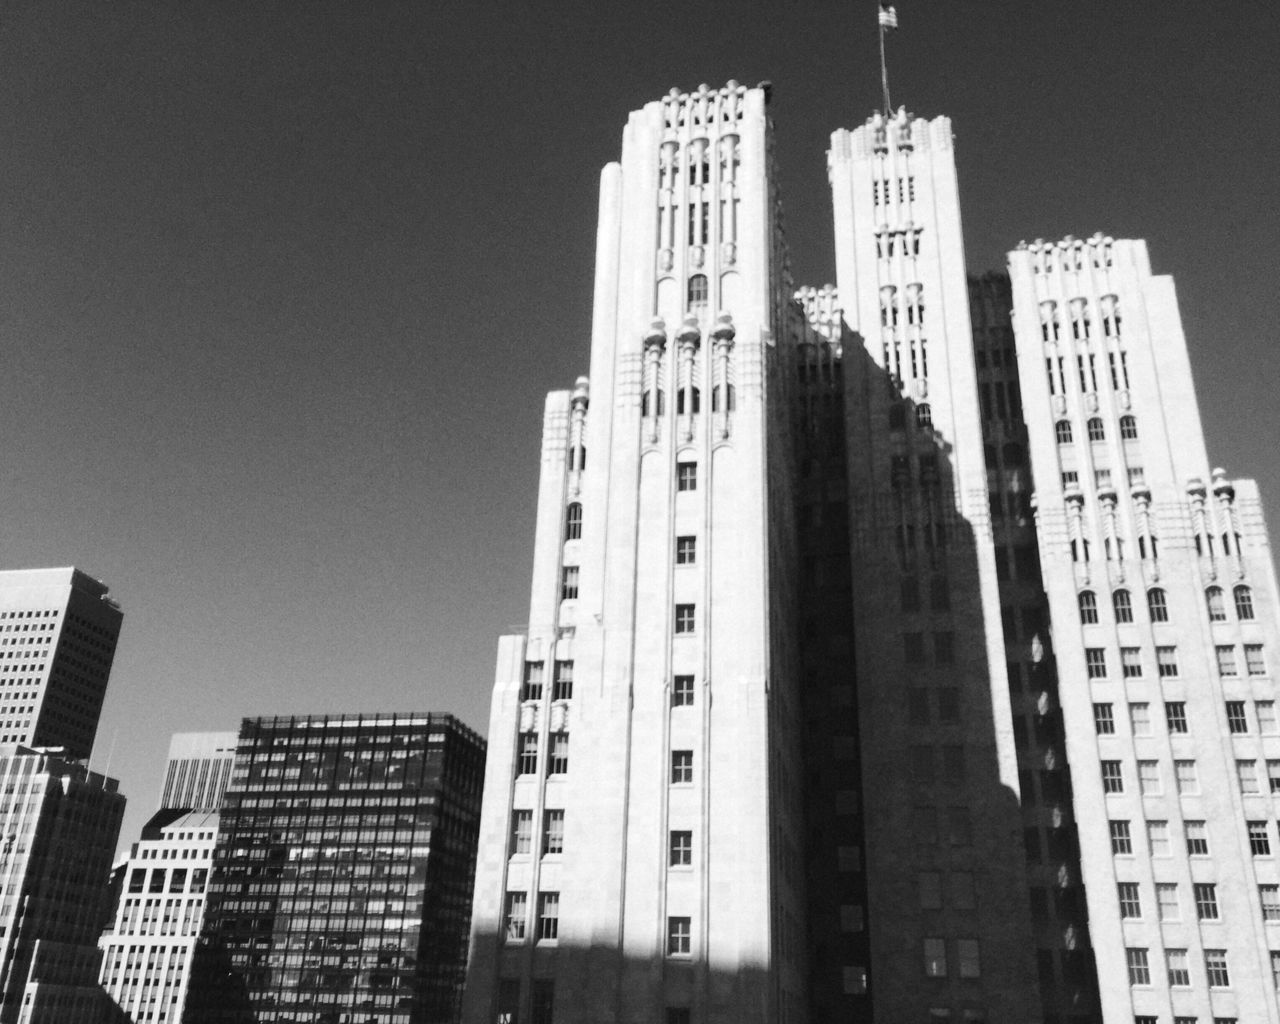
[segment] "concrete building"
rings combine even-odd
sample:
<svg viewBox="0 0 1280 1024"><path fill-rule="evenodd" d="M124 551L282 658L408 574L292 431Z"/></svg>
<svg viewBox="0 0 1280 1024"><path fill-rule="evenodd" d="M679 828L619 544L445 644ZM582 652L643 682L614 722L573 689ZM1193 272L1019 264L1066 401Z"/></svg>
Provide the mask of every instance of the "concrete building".
<svg viewBox="0 0 1280 1024"><path fill-rule="evenodd" d="M229 782L234 762L238 734L233 731L222 732L178 733L172 736L159 808L211 812L216 812Z"/></svg>
<svg viewBox="0 0 1280 1024"><path fill-rule="evenodd" d="M90 757L122 620L121 608L109 597L107 586L74 568L0 571L0 744L17 743L33 746L64 748L71 759Z"/></svg>
<svg viewBox="0 0 1280 1024"><path fill-rule="evenodd" d="M144 826L140 841L133 844L124 871L124 883L112 924L98 941L102 952L100 983L119 1009L123 1019L144 1024L178 1024L185 1003L192 957L201 927L218 826L218 814L206 811L161 810Z"/></svg>
<svg viewBox="0 0 1280 1024"><path fill-rule="evenodd" d="M183 1020L189 1024L216 1021L360 1022L364 1024L411 1024L455 1021L463 983L484 759L484 741L451 716L430 714L248 718L241 727L232 781L223 799L203 930L193 967Z"/></svg>

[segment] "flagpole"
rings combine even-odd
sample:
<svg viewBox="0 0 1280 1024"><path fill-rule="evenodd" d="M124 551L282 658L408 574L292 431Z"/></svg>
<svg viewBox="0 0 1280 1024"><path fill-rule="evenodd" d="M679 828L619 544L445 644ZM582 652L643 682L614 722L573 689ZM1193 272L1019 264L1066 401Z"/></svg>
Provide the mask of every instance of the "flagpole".
<svg viewBox="0 0 1280 1024"><path fill-rule="evenodd" d="M884 115L888 120L892 115L888 82L885 45L886 26L881 18L879 25L879 49L883 99L884 105Z"/></svg>

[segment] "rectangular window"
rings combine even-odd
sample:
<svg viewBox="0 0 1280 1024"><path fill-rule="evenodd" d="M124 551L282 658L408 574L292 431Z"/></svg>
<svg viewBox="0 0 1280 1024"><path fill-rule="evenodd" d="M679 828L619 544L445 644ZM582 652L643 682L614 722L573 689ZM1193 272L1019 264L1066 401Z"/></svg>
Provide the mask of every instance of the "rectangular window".
<svg viewBox="0 0 1280 1024"><path fill-rule="evenodd" d="M538 761L538 734L534 732L526 732L519 735L517 774L522 775L536 774Z"/></svg>
<svg viewBox="0 0 1280 1024"><path fill-rule="evenodd" d="M511 855L526 855L532 853L532 810L515 810L513 814L512 824Z"/></svg>
<svg viewBox="0 0 1280 1024"><path fill-rule="evenodd" d="M933 636L935 659L936 664L952 664L954 660L954 634L948 630L943 632L934 632Z"/></svg>
<svg viewBox="0 0 1280 1024"><path fill-rule="evenodd" d="M579 580L579 566L563 566L562 571L562 577L561 600L569 600L578 598Z"/></svg>
<svg viewBox="0 0 1280 1024"><path fill-rule="evenodd" d="M956 947L960 978L975 978L980 977L980 949L978 939L957 939Z"/></svg>
<svg viewBox="0 0 1280 1024"><path fill-rule="evenodd" d="M521 701L537 701L542 699L544 679L544 661L530 661L525 663L521 697Z"/></svg>
<svg viewBox="0 0 1280 1024"><path fill-rule="evenodd" d="M1271 884L1259 885L1260 903L1264 920L1269 922L1280 921L1280 885Z"/></svg>
<svg viewBox="0 0 1280 1024"><path fill-rule="evenodd" d="M1111 850L1114 855L1127 855L1132 854L1132 844L1130 830L1130 822L1126 820L1113 820L1109 822Z"/></svg>
<svg viewBox="0 0 1280 1024"><path fill-rule="evenodd" d="M1187 820L1185 824L1186 843L1187 853L1192 856L1209 856L1209 846L1206 822L1201 820Z"/></svg>
<svg viewBox="0 0 1280 1024"><path fill-rule="evenodd" d="M1219 916L1218 904L1216 897L1216 885L1211 883L1194 883L1193 892L1198 920L1217 920Z"/></svg>
<svg viewBox="0 0 1280 1024"><path fill-rule="evenodd" d="M1093 711L1096 733L1100 735L1109 735L1115 733L1113 710L1113 705L1109 703L1093 703Z"/></svg>
<svg viewBox="0 0 1280 1024"><path fill-rule="evenodd" d="M1260 792L1256 761L1242 759L1236 761L1236 767L1240 790L1244 794L1255 794Z"/></svg>
<svg viewBox="0 0 1280 1024"><path fill-rule="evenodd" d="M1177 790L1180 795L1195 795L1199 794L1198 778L1195 760L1175 760L1174 765Z"/></svg>
<svg viewBox="0 0 1280 1024"><path fill-rule="evenodd" d="M1229 731L1234 734L1244 734L1248 732L1248 723L1244 701L1227 701L1225 705Z"/></svg>
<svg viewBox="0 0 1280 1024"><path fill-rule="evenodd" d="M1142 668L1140 647L1122 647L1120 650L1122 670L1122 677L1127 678L1137 678L1142 676Z"/></svg>
<svg viewBox="0 0 1280 1024"><path fill-rule="evenodd" d="M1274 700L1260 700L1255 703L1255 711L1257 716L1260 732L1265 735L1273 735L1279 732Z"/></svg>
<svg viewBox="0 0 1280 1024"><path fill-rule="evenodd" d="M543 840L543 855L561 855L564 851L564 809L554 809L544 811Z"/></svg>
<svg viewBox="0 0 1280 1024"><path fill-rule="evenodd" d="M1175 677L1178 675L1178 670L1175 646L1157 646L1156 651L1159 678Z"/></svg>
<svg viewBox="0 0 1280 1024"><path fill-rule="evenodd" d="M1123 793L1123 780L1120 761L1112 760L1103 760L1101 764L1101 774L1104 793Z"/></svg>
<svg viewBox="0 0 1280 1024"><path fill-rule="evenodd" d="M1122 882L1117 884L1117 890L1120 914L1121 918L1141 918L1141 908L1138 882Z"/></svg>
<svg viewBox="0 0 1280 1024"><path fill-rule="evenodd" d="M1265 675L1267 670L1263 653L1263 648L1261 644L1245 644L1244 648L1247 673L1252 676Z"/></svg>
<svg viewBox="0 0 1280 1024"><path fill-rule="evenodd" d="M1149 985L1151 981L1148 959L1148 950L1144 948L1135 948L1131 947L1126 949L1126 961L1128 969L1130 985Z"/></svg>
<svg viewBox="0 0 1280 1024"><path fill-rule="evenodd" d="M570 660L556 660L555 665L555 676L552 696L554 700L567 700L572 699L574 662Z"/></svg>
<svg viewBox="0 0 1280 1024"><path fill-rule="evenodd" d="M1166 702L1165 706L1168 731L1172 734L1184 734L1188 732L1185 702Z"/></svg>
<svg viewBox="0 0 1280 1024"><path fill-rule="evenodd" d="M669 835L669 866L675 867L692 866L692 831L672 830Z"/></svg>
<svg viewBox="0 0 1280 1024"><path fill-rule="evenodd" d="M1141 760L1137 762L1140 792L1144 795L1149 796L1160 795L1162 791L1160 776L1157 762L1153 760Z"/></svg>
<svg viewBox="0 0 1280 1024"><path fill-rule="evenodd" d="M947 977L946 943L943 938L925 938L923 943L924 951L924 972L927 977Z"/></svg>
<svg viewBox="0 0 1280 1024"><path fill-rule="evenodd" d="M547 892L539 895L538 902L538 912L537 937L538 941L555 941L558 937L559 899L559 892Z"/></svg>
<svg viewBox="0 0 1280 1024"><path fill-rule="evenodd" d="M1180 920L1180 910L1177 892L1177 885L1173 883L1156 883L1156 895L1159 920L1167 922L1175 922Z"/></svg>
<svg viewBox="0 0 1280 1024"><path fill-rule="evenodd" d="M1280 951L1269 951L1270 964L1272 984L1275 989L1280 990Z"/></svg>
<svg viewBox="0 0 1280 1024"><path fill-rule="evenodd" d="M1206 972L1210 988L1221 988L1230 986L1226 950L1214 949L1205 949L1205 958Z"/></svg>
<svg viewBox="0 0 1280 1024"><path fill-rule="evenodd" d="M1105 650L1101 648L1085 648L1087 677L1091 679L1098 678L1106 678Z"/></svg>
<svg viewBox="0 0 1280 1024"><path fill-rule="evenodd" d="M569 734L564 732L550 734L550 754L548 768L548 775L561 775L567 773L569 762Z"/></svg>
<svg viewBox="0 0 1280 1024"><path fill-rule="evenodd" d="M696 536L679 536L676 540L676 565L691 565L696 564Z"/></svg>
<svg viewBox="0 0 1280 1024"><path fill-rule="evenodd" d="M1216 645L1215 651L1219 676L1234 676L1238 674L1236 665L1235 650L1233 645Z"/></svg>
<svg viewBox="0 0 1280 1024"><path fill-rule="evenodd" d="M1268 759L1266 765L1270 793L1275 794L1280 793L1280 760Z"/></svg>
<svg viewBox="0 0 1280 1024"><path fill-rule="evenodd" d="M935 871L918 873L918 894L920 909L933 910L941 909L943 904L942 899L941 874Z"/></svg>
<svg viewBox="0 0 1280 1024"><path fill-rule="evenodd" d="M687 957L691 955L691 918L673 916L668 918L668 930L667 955L674 957Z"/></svg>
<svg viewBox="0 0 1280 1024"><path fill-rule="evenodd" d="M1145 702L1136 702L1129 705L1132 730L1135 736L1147 736L1152 734L1152 726L1150 716L1150 705Z"/></svg>
<svg viewBox="0 0 1280 1024"><path fill-rule="evenodd" d="M1167 949L1166 958L1169 985L1175 987L1185 987L1190 986L1190 973L1187 953L1187 949Z"/></svg>
<svg viewBox="0 0 1280 1024"><path fill-rule="evenodd" d="M694 702L694 677L690 675L678 675L673 678L672 697L672 706L691 706Z"/></svg>
<svg viewBox="0 0 1280 1024"><path fill-rule="evenodd" d="M695 606L691 604L675 604L675 634L692 634L695 630Z"/></svg>
<svg viewBox="0 0 1280 1024"><path fill-rule="evenodd" d="M505 924L506 942L522 942L526 937L528 904L526 892L510 892L506 892L505 918Z"/></svg>
<svg viewBox="0 0 1280 1024"><path fill-rule="evenodd" d="M672 752L671 759L671 784L687 784L693 782L693 752L689 750L677 750Z"/></svg>
<svg viewBox="0 0 1280 1024"><path fill-rule="evenodd" d="M1247 824L1251 853L1254 856L1269 856L1271 851L1270 846L1268 821L1263 820L1251 820Z"/></svg>
<svg viewBox="0 0 1280 1024"><path fill-rule="evenodd" d="M697 487L697 462L678 462L677 467L677 491L694 491Z"/></svg>

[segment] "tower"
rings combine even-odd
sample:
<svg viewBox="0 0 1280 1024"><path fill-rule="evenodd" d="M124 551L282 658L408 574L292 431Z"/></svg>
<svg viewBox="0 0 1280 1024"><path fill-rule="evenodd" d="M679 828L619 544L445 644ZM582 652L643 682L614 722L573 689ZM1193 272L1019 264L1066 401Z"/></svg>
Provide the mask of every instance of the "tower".
<svg viewBox="0 0 1280 1024"><path fill-rule="evenodd" d="M212 732L208 733L178 733L171 737L163 791L158 805L160 810L185 809L196 811L216 812L229 782L234 764L238 733L232 732Z"/></svg>
<svg viewBox="0 0 1280 1024"><path fill-rule="evenodd" d="M464 1020L596 1021L803 1020L804 936L790 403L795 349L811 329L793 302L772 177L767 88L727 87L672 94L630 115L620 161L602 172L590 377L547 398L528 631L500 641L489 734L490 741Z"/></svg>

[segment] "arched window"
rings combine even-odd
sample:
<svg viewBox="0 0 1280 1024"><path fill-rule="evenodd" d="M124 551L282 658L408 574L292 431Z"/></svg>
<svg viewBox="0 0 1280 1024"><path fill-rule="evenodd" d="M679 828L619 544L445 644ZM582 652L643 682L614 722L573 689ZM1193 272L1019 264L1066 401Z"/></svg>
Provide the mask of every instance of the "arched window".
<svg viewBox="0 0 1280 1024"><path fill-rule="evenodd" d="M1149 613L1152 622L1169 622L1165 590L1159 588L1153 588L1147 593Z"/></svg>
<svg viewBox="0 0 1280 1024"><path fill-rule="evenodd" d="M1072 428L1070 422L1066 420L1059 420L1055 425L1056 440L1058 444L1070 444L1073 440Z"/></svg>
<svg viewBox="0 0 1280 1024"><path fill-rule="evenodd" d="M916 424L919 429L932 429L932 417L930 404L921 403L916 408Z"/></svg>
<svg viewBox="0 0 1280 1024"><path fill-rule="evenodd" d="M713 388L713 412L732 411L736 408L735 388L733 384L719 385ZM722 393L727 394L727 401L722 400Z"/></svg>
<svg viewBox="0 0 1280 1024"><path fill-rule="evenodd" d="M1254 611L1250 586L1240 585L1234 588L1233 594L1237 618L1243 621L1254 620Z"/></svg>
<svg viewBox="0 0 1280 1024"><path fill-rule="evenodd" d="M1223 590L1219 587L1214 586L1206 589L1205 596L1210 621L1226 621L1226 614Z"/></svg>
<svg viewBox="0 0 1280 1024"><path fill-rule="evenodd" d="M693 414L700 412L700 389L694 386L679 390L677 394L677 415L683 415L687 411Z"/></svg>
<svg viewBox="0 0 1280 1024"><path fill-rule="evenodd" d="M690 312L698 313L705 312L708 306L709 298L708 278L704 274L696 274L690 277L688 284L688 307Z"/></svg>
<svg viewBox="0 0 1280 1024"><path fill-rule="evenodd" d="M1135 417L1131 415L1125 415L1120 418L1120 431L1122 440L1138 440L1138 434Z"/></svg>
<svg viewBox="0 0 1280 1024"><path fill-rule="evenodd" d="M661 389L651 389L645 391L642 396L642 417L653 415L660 417L665 414L665 392Z"/></svg>
<svg viewBox="0 0 1280 1024"><path fill-rule="evenodd" d="M889 414L889 428L892 430L900 430L905 429L905 409L901 403L895 403L890 407Z"/></svg>
<svg viewBox="0 0 1280 1024"><path fill-rule="evenodd" d="M1088 439L1092 442L1105 441L1105 432L1102 418L1094 417L1088 420L1087 425L1087 429Z"/></svg>
<svg viewBox="0 0 1280 1024"><path fill-rule="evenodd" d="M566 512L565 540L571 540L580 539L582 534L582 505L578 502L573 502L568 505Z"/></svg>
<svg viewBox="0 0 1280 1024"><path fill-rule="evenodd" d="M1079 611L1082 624L1095 624L1099 622L1097 608L1096 595L1091 591L1082 591L1078 596Z"/></svg>
<svg viewBox="0 0 1280 1024"><path fill-rule="evenodd" d="M1117 623L1133 623L1133 615L1130 592L1124 588L1113 592L1113 606Z"/></svg>

